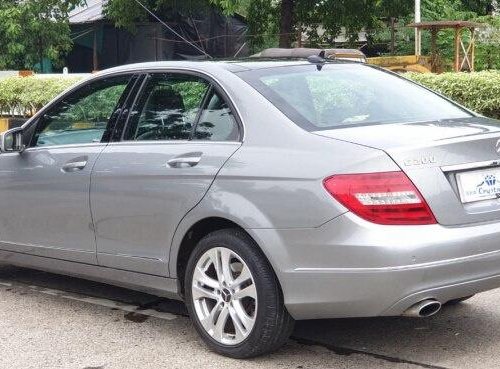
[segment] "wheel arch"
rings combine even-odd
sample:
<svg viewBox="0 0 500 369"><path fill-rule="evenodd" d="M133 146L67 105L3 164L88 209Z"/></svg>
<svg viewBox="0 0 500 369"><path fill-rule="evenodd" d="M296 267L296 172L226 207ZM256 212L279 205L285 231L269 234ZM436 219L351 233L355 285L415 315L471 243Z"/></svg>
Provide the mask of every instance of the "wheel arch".
<svg viewBox="0 0 500 369"><path fill-rule="evenodd" d="M189 233L194 230L201 230L205 231L204 235L217 230L227 228L237 228L242 230L249 235L252 239L259 247L261 251L265 251L251 231L252 228L272 228L272 223L260 208L241 195L233 193L220 188L216 180L201 202L189 212L185 216L178 225L171 241L168 258L168 270L170 278L183 279L183 274L178 272L179 256L184 256L185 248L189 238ZM197 243L191 242L191 251ZM269 261L269 256L264 252L264 253ZM219 195L224 193L224 197Z"/></svg>
<svg viewBox="0 0 500 369"><path fill-rule="evenodd" d="M183 236L177 246L172 251L170 257L170 278L177 278L179 287L179 291L182 296L184 295L184 275L186 266L190 256L199 241L205 236L215 231L223 229L239 229L251 238L259 250L268 262L276 275L273 264L262 248L250 232L235 221L221 216L210 216L198 220L185 231L179 232Z"/></svg>

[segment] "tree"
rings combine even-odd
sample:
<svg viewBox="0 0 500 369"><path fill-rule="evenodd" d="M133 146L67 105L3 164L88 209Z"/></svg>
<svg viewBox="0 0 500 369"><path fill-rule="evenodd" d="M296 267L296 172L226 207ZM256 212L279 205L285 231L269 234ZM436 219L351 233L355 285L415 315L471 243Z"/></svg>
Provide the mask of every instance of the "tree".
<svg viewBox="0 0 500 369"><path fill-rule="evenodd" d="M279 37L279 46L285 48L291 46L293 38L294 22L294 14L295 0L282 0L280 7L280 15L279 28L280 32Z"/></svg>
<svg viewBox="0 0 500 369"><path fill-rule="evenodd" d="M85 2L81 0L26 0L22 1L12 0L3 0L0 4L0 57L0 68L24 68L33 69L36 64L43 65L43 59L47 58L57 65L61 60L62 56L69 51L72 45L68 20L68 14L75 6Z"/></svg>
<svg viewBox="0 0 500 369"><path fill-rule="evenodd" d="M174 0L141 0L146 6L167 21L172 9L181 12L186 12L204 6L217 6L226 14L240 13L246 16L249 27L249 43L256 50L275 41L281 47L291 47L299 30L306 32L313 44L319 44L329 42L345 29L350 40L355 41L360 30L367 27L374 27L380 17L395 17L407 14L412 10L412 2L408 0L259 0L194 0L181 2ZM117 26L132 28L135 21L147 19L147 14L135 0L110 0L106 8L107 15L114 21ZM324 32L318 33L319 25L323 28Z"/></svg>
<svg viewBox="0 0 500 369"><path fill-rule="evenodd" d="M210 6L216 6L227 15L235 14L235 12L246 13L250 5L253 0L191 0L187 1L169 0L140 0L140 3L159 16L163 20L167 21L175 19L177 14L188 14L194 11L200 11L208 10ZM109 0L106 4L104 9L107 16L114 22L116 27L122 27L130 30L134 30L134 23L138 21L145 21L150 18L144 8L136 0Z"/></svg>
<svg viewBox="0 0 500 369"><path fill-rule="evenodd" d="M478 14L480 16L484 16L488 14L491 10L492 2L492 0L462 0L463 8L466 10L471 11Z"/></svg>
<svg viewBox="0 0 500 369"><path fill-rule="evenodd" d="M329 43L344 30L350 42L357 41L358 33L363 29L375 27L380 18L398 17L408 14L413 8L411 1L407 0L280 0L282 1L267 2L280 11L265 9L270 14L280 14L278 19L279 29L279 47L291 47L293 42L296 38L297 31L305 32L312 44ZM271 29L276 28L267 22ZM318 31L321 26L321 35ZM256 47L257 42L253 42Z"/></svg>

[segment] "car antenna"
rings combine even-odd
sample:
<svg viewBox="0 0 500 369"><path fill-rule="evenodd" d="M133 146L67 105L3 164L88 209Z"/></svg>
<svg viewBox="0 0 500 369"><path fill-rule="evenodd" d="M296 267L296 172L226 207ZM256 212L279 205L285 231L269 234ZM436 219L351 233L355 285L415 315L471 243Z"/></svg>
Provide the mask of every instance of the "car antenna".
<svg viewBox="0 0 500 369"><path fill-rule="evenodd" d="M325 60L325 50L321 50L319 54L317 55L312 55L307 58L307 60L308 62L316 65L318 71L322 71L321 70L326 61Z"/></svg>

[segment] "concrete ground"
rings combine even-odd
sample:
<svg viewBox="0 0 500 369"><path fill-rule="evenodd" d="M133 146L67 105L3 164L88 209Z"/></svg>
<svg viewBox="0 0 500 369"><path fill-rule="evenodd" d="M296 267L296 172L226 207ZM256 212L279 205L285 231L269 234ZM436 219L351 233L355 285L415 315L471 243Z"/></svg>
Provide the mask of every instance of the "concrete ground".
<svg viewBox="0 0 500 369"><path fill-rule="evenodd" d="M500 368L500 290L484 293L458 306L445 307L441 313L429 319L391 318L352 319L299 322L287 345L274 354L246 361L238 361L221 357L208 351L198 338L180 303L107 285L20 268L0 265L0 368L126 369L193 368L292 368L296 369L317 368L325 369L359 368L364 369L387 368Z"/></svg>

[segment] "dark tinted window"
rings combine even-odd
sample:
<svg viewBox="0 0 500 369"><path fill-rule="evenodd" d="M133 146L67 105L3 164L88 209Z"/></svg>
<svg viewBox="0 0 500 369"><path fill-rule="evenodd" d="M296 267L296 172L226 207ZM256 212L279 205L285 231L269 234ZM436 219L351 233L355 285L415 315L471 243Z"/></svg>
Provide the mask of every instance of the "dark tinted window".
<svg viewBox="0 0 500 369"><path fill-rule="evenodd" d="M198 77L187 75L174 75L158 74L149 77L142 94L132 110L129 120L128 128L125 136L125 140L185 140L189 139L201 105L209 87L209 83Z"/></svg>
<svg viewBox="0 0 500 369"><path fill-rule="evenodd" d="M457 119L471 117L469 113L441 97L407 80L367 66L347 64L327 64L319 71L315 65L307 65L273 68L267 68L238 73L242 78L253 86L292 120L304 128L311 131L356 125Z"/></svg>
<svg viewBox="0 0 500 369"><path fill-rule="evenodd" d="M219 94L214 91L210 94L202 111L197 125L193 139L201 140L220 141L235 141L239 139L239 129L236 121L228 105Z"/></svg>
<svg viewBox="0 0 500 369"><path fill-rule="evenodd" d="M84 85L79 89L65 97L40 118L37 124L31 146L41 146L100 142L108 124L131 78L129 75L104 79Z"/></svg>

